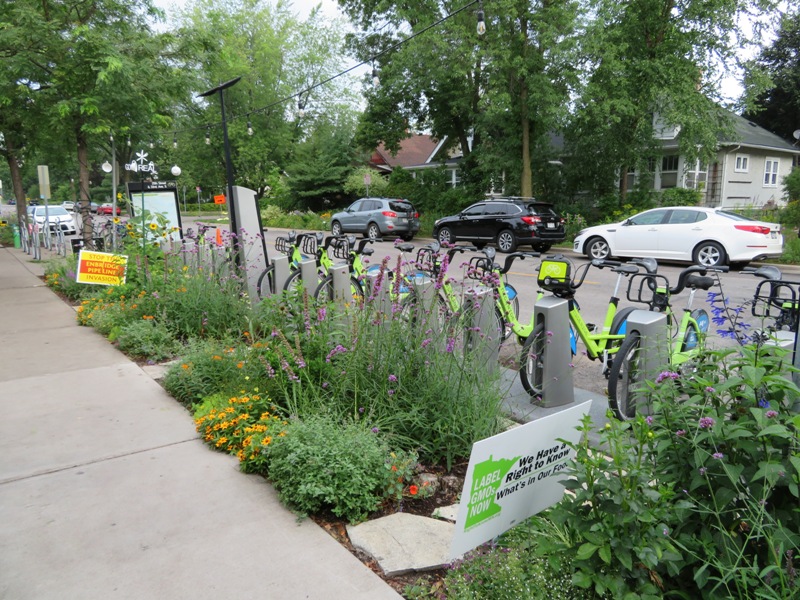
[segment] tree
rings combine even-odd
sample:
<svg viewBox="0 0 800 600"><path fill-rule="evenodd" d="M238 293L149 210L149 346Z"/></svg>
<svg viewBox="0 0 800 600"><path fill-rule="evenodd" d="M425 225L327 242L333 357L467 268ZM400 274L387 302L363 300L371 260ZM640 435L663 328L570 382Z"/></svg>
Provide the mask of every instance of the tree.
<svg viewBox="0 0 800 600"><path fill-rule="evenodd" d="M768 130L785 139L791 139L793 132L800 129L800 50L800 11L782 16L779 32L772 46L763 50L758 58L750 64L745 80L746 99L748 96L750 108L745 112L745 116ZM759 91L764 80L767 89Z"/></svg>
<svg viewBox="0 0 800 600"><path fill-rule="evenodd" d="M571 176L577 189L591 189L601 195L617 189L623 198L627 192L627 174L630 169L647 170L648 161L656 156L655 116L664 125L679 128L680 152L689 159L713 159L719 134L731 126L715 101L719 96L715 81L719 57L730 59L741 34L736 25L737 16L748 10L768 10L775 2L712 0L689 0L680 4L672 0L633 0L623 3L612 0L604 0L597 4L594 19L585 37L584 51L589 65L589 73L575 110L575 118L568 134L569 148L573 156Z"/></svg>

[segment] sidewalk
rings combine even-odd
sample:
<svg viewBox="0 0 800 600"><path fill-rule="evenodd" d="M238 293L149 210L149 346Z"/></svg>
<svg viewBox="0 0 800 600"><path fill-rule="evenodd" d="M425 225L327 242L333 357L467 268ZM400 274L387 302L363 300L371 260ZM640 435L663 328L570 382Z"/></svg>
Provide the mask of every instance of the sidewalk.
<svg viewBox="0 0 800 600"><path fill-rule="evenodd" d="M74 312L38 280L44 269L21 250L0 247L0 459L0 599L198 599L252 598L371 599L401 597L311 520L300 521L280 504L272 487L261 477L239 473L237 459L210 450L198 439L190 414L137 366L93 330L77 326Z"/></svg>

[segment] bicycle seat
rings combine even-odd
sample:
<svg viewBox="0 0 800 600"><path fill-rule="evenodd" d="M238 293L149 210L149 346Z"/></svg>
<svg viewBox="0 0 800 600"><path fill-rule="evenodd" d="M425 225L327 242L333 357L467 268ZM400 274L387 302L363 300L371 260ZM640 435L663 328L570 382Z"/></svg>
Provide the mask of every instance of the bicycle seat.
<svg viewBox="0 0 800 600"><path fill-rule="evenodd" d="M402 252L410 252L414 249L414 245L410 243L400 243L402 244L397 244L396 248ZM373 250L371 247L369 250Z"/></svg>
<svg viewBox="0 0 800 600"><path fill-rule="evenodd" d="M612 271L619 273L630 274L634 274L639 272L638 266L631 264L623 264L612 268Z"/></svg>
<svg viewBox="0 0 800 600"><path fill-rule="evenodd" d="M685 286L695 289L707 290L714 286L716 282L714 278L708 276L704 276L693 273L688 275L686 279Z"/></svg>
<svg viewBox="0 0 800 600"><path fill-rule="evenodd" d="M774 266L768 265L766 266L762 266L755 270L753 274L764 279L769 280L778 281L782 279L782 274L780 270Z"/></svg>
<svg viewBox="0 0 800 600"><path fill-rule="evenodd" d="M647 273L653 274L657 273L658 266L657 259L650 257L644 258L635 258L629 261L632 264L640 266L644 268Z"/></svg>
<svg viewBox="0 0 800 600"><path fill-rule="evenodd" d="M370 247L366 248L363 248L360 253L364 256L369 256L373 254L374 252L374 248Z"/></svg>

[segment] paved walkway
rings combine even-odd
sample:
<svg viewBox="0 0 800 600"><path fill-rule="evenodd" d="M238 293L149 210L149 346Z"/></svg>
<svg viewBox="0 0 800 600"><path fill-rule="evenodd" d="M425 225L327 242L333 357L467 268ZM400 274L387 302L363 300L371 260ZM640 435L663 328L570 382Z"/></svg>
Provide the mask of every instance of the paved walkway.
<svg viewBox="0 0 800 600"><path fill-rule="evenodd" d="M272 487L260 477L239 473L236 459L208 449L197 437L190 415L154 381L92 329L77 326L74 311L49 291L38 277L44 268L20 250L0 247L0 553L0 600L199 599L394 599L401 597L311 520L300 522L280 504Z"/></svg>

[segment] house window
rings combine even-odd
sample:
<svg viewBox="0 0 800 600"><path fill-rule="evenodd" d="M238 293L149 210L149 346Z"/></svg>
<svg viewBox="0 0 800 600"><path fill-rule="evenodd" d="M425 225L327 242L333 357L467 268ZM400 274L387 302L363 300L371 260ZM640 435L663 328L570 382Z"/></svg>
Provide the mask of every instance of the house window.
<svg viewBox="0 0 800 600"><path fill-rule="evenodd" d="M765 162L764 179L764 187L777 187L777 181L779 166L779 159L775 158L767 158Z"/></svg>
<svg viewBox="0 0 800 600"><path fill-rule="evenodd" d="M684 188L697 189L704 190L707 179L707 167L702 161L698 161L690 167L686 167L684 178Z"/></svg>
<svg viewBox="0 0 800 600"><path fill-rule="evenodd" d="M461 183L459 169L450 169L449 172L452 187L456 187Z"/></svg>
<svg viewBox="0 0 800 600"><path fill-rule="evenodd" d="M667 155L662 157L660 181L660 189L671 188L677 187L678 181L678 177L679 155Z"/></svg>
<svg viewBox="0 0 800 600"><path fill-rule="evenodd" d="M742 173L747 173L749 170L749 155L743 154L737 154L736 159L734 171Z"/></svg>

